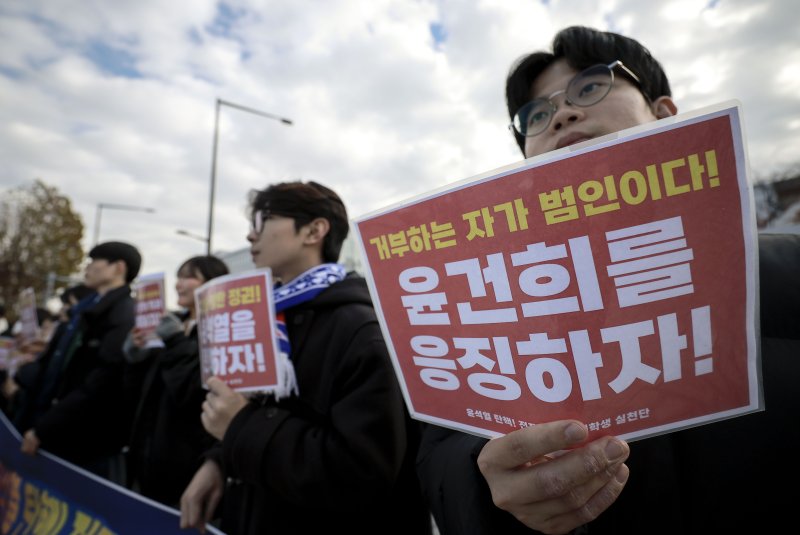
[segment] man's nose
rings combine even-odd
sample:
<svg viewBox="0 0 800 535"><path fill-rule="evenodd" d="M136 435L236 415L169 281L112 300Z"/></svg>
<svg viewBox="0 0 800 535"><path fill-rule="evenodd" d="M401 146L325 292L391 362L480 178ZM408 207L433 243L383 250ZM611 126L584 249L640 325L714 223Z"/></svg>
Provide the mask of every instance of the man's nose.
<svg viewBox="0 0 800 535"><path fill-rule="evenodd" d="M570 123L576 122L582 118L583 114L583 110L579 107L577 107L570 102L568 98L564 94L559 103L553 102L555 109L551 122L550 128L556 131Z"/></svg>

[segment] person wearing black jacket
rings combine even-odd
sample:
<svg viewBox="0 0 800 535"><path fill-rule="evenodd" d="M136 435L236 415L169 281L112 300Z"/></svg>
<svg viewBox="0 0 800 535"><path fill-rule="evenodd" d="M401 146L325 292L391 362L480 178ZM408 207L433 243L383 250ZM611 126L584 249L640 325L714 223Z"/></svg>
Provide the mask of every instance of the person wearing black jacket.
<svg viewBox="0 0 800 535"><path fill-rule="evenodd" d="M273 185L251 197L253 225L248 237L254 262L258 267L271 267L274 278L282 283L276 290L276 306L287 327L291 359L296 375L296 394L285 397L268 396L246 399L213 376L208 382L210 391L201 414L205 428L221 441L188 487L181 501L182 527L202 528L224 490L222 530L238 535L340 532L351 535L372 533L413 535L431 533L430 517L422 499L414 468L419 424L409 418L364 280L335 263L349 228L344 204L332 190L315 183L292 182ZM283 309L284 296L292 296L293 306Z"/></svg>
<svg viewBox="0 0 800 535"><path fill-rule="evenodd" d="M94 247L89 253L90 262L85 270L85 284L95 291L72 308L70 323L58 339L53 341L38 360L39 368L35 381L26 394L31 402L29 412L20 416L21 429L24 429L21 451L34 456L40 447L50 452L106 478L118 480L123 476L117 472L121 467L121 449L127 437L122 391L124 362L122 345L135 320L135 308L129 284L137 276L142 258L134 246L121 242L105 242Z"/></svg>
<svg viewBox="0 0 800 535"><path fill-rule="evenodd" d="M794 385L800 372L800 234L760 234L759 255L762 376L765 399L765 411L630 443L630 455L625 462L631 473L623 491L612 505L595 519L569 532L576 534L678 533L703 533L734 532L735 527L757 519L770 518L778 525L787 525L794 517L795 495L770 484L773 477L792 479L800 475L795 464L782 462L800 445L800 430L795 423L800 406ZM425 431L419 457L419 468L441 535L539 534L493 503L492 492L478 465L478 459L487 441L483 438L430 425Z"/></svg>
<svg viewBox="0 0 800 535"><path fill-rule="evenodd" d="M213 255L189 257L178 269L176 287L178 304L183 310L178 314L167 313L160 321L155 334L163 341L163 347L147 347L147 337L141 329L133 329L125 344L125 355L129 365L126 372L126 387L132 419L126 455L126 486L145 496L175 508L179 507L180 496L203 461L202 454L214 444L215 439L203 429L199 416L205 392L202 386L197 335L194 290L210 279L227 274L229 270L223 261Z"/></svg>
<svg viewBox="0 0 800 535"><path fill-rule="evenodd" d="M81 283L64 290L59 297L63 305L57 315L57 323L51 336L44 349L35 356L34 360L25 363L15 370L12 376L7 377L3 389L5 394L8 399L7 414L16 427L22 432L30 428L30 411L32 407L26 406L33 401L26 397L26 391L32 388L36 381L40 368L39 358L47 351L47 347L51 344L57 344L61 336L70 325L70 312L72 308L85 298L94 293L92 289Z"/></svg>
<svg viewBox="0 0 800 535"><path fill-rule="evenodd" d="M433 426L426 427L417 466L429 503L442 535L463 535L545 533L551 534L724 533L740 531L746 526L770 525L782 530L796 523L796 494L791 484L800 477L800 469L794 461L800 439L797 417L800 407L796 385L800 375L800 237L793 235L759 235L761 367L765 406L763 411L628 443L609 435L572 449L568 454L552 459L545 455L582 443L588 434L585 425L573 420L539 424L490 440ZM556 34L552 52L537 52L523 57L513 65L506 84L508 112L514 122L516 139L523 154L529 157L677 113L665 74L658 63L641 44L624 36L583 27L569 27ZM591 85L571 84L590 65L616 65L617 60L638 77L638 82L620 69L619 76L606 86L592 105L577 106L563 89L571 85L591 93L601 87L595 78Z"/></svg>

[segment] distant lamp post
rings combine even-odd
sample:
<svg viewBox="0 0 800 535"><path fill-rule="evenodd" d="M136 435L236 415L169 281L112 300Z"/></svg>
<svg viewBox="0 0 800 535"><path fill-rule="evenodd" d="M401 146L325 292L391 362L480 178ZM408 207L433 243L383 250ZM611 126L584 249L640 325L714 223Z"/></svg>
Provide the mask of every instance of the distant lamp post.
<svg viewBox="0 0 800 535"><path fill-rule="evenodd" d="M105 209L110 209L121 210L136 211L154 213L155 209L147 207L120 204L104 203L98 203L97 205L94 230L94 238L93 242L96 246L99 242L100 229L102 210Z"/></svg>
<svg viewBox="0 0 800 535"><path fill-rule="evenodd" d="M294 123L289 119L217 98L215 110L215 120L212 155L210 193L207 236L206 240L207 244L207 255L211 254L213 226L213 215L215 194L216 172L217 153L220 109L223 105L267 118L276 120L290 127Z"/></svg>
<svg viewBox="0 0 800 535"><path fill-rule="evenodd" d="M206 243L208 242L208 238L182 229L178 229L177 228L176 233L177 234L198 240Z"/></svg>

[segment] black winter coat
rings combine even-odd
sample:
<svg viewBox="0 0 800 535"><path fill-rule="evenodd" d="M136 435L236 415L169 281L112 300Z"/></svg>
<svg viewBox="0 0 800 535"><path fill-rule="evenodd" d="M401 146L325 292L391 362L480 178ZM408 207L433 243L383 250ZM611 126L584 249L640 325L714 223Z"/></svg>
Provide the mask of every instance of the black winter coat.
<svg viewBox="0 0 800 535"><path fill-rule="evenodd" d="M178 508L181 495L203 461L203 453L215 444L215 439L203 429L200 417L201 409L206 393L201 384L200 367L196 327L187 337L182 331L164 339L165 347L148 350L147 359L135 364L129 364L126 376L126 386L132 409L132 422L127 454L127 486L150 498L172 507Z"/></svg>
<svg viewBox="0 0 800 535"><path fill-rule="evenodd" d="M430 533L430 517L423 503L413 464L418 446L419 423L409 418L363 277L349 277L325 290L311 301L286 310L286 320L300 395L281 401L252 402L236 415L224 437L220 458L224 473L230 480L224 496L223 530L231 535L325 533L414 535Z"/></svg>
<svg viewBox="0 0 800 535"><path fill-rule="evenodd" d="M626 463L630 469L629 479L618 500L594 521L572 532L576 534L677 534L736 533L749 526L770 525L784 527L796 524L797 493L789 482L800 480L800 465L793 460L800 446L800 398L797 394L797 384L800 379L800 235L759 235L759 254L762 375L765 403L763 411L630 443L630 455ZM526 528L509 514L494 507L489 489L477 467L476 460L486 439L429 425L424 432L418 467L423 487L442 535L537 534Z"/></svg>
<svg viewBox="0 0 800 535"><path fill-rule="evenodd" d="M124 358L122 351L123 342L135 323L135 304L131 294L130 287L126 285L109 291L93 307L83 311L75 340L78 344L65 363L50 406L33 424L42 448L78 465L119 454L127 437L127 420L124 416L123 380ZM46 367L56 345L51 343L38 361L39 369L34 389L40 388Z"/></svg>

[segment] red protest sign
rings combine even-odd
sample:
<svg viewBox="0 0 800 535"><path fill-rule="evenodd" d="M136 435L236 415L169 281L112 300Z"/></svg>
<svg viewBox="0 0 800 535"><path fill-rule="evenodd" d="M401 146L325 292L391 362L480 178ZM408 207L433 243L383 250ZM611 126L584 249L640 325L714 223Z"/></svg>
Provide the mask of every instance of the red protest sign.
<svg viewBox="0 0 800 535"><path fill-rule="evenodd" d="M212 279L195 290L195 299L198 321L198 337L200 344L201 372L203 385L212 374L223 380L232 388L239 391L273 391L280 386L279 381L282 371L274 333L275 318L270 270L266 269L228 275Z"/></svg>
<svg viewBox="0 0 800 535"><path fill-rule="evenodd" d="M755 334L755 231L738 108L734 105L626 131L618 137L555 152L358 219L356 228L367 263L371 291L409 408L415 418L485 436L495 436L542 422L572 417L587 422L591 435L612 434L633 439L761 409Z"/></svg>
<svg viewBox="0 0 800 535"><path fill-rule="evenodd" d="M164 274L161 272L142 276L137 279L134 286L136 301L136 310L135 327L143 331L147 334L153 334L158 326L162 316L166 313L165 301Z"/></svg>

